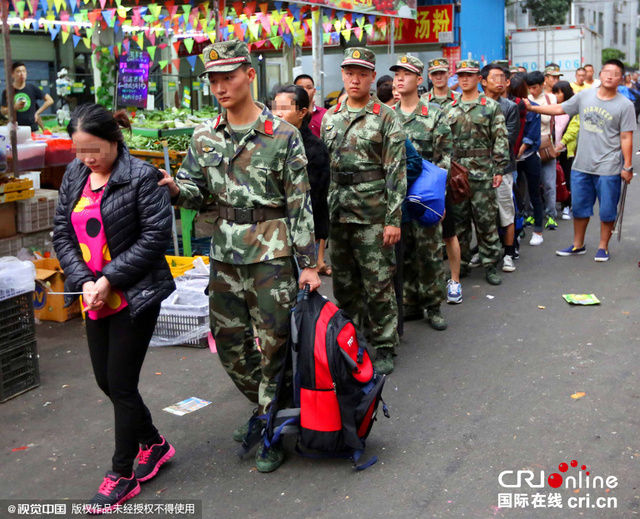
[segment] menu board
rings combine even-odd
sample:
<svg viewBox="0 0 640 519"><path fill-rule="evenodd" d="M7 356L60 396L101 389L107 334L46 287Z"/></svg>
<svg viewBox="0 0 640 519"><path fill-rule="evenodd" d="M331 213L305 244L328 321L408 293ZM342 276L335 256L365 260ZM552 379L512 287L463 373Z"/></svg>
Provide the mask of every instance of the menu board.
<svg viewBox="0 0 640 519"><path fill-rule="evenodd" d="M118 106L125 106L145 108L147 104L150 58L148 53L144 51L131 51L125 55L119 57L119 69L117 89L117 102Z"/></svg>

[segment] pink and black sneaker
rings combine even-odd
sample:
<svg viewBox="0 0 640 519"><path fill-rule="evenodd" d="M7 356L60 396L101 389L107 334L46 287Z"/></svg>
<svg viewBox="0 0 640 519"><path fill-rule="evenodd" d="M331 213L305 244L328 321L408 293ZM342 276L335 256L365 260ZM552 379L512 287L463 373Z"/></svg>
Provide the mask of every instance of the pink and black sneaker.
<svg viewBox="0 0 640 519"><path fill-rule="evenodd" d="M112 512L117 506L134 497L140 493L141 487L134 474L129 478L125 478L115 472L109 471L106 474L97 494L92 498L87 506L87 512L90 514L100 514Z"/></svg>
<svg viewBox="0 0 640 519"><path fill-rule="evenodd" d="M138 465L134 472L136 477L139 482L144 482L149 480L157 474L161 466L172 458L175 453L174 447L169 444L164 437L161 436L163 442L149 446L141 447L137 457L139 461Z"/></svg>

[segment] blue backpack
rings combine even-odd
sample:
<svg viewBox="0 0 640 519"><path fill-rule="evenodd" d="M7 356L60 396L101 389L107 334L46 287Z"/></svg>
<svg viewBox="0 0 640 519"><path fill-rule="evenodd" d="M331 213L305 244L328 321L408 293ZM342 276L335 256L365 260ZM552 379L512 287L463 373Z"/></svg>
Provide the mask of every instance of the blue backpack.
<svg viewBox="0 0 640 519"><path fill-rule="evenodd" d="M406 199L409 213L412 218L425 227L431 227L436 225L442 220L445 210L445 195L447 179L447 171L423 159L422 162L422 172L418 179L412 184L408 191Z"/></svg>

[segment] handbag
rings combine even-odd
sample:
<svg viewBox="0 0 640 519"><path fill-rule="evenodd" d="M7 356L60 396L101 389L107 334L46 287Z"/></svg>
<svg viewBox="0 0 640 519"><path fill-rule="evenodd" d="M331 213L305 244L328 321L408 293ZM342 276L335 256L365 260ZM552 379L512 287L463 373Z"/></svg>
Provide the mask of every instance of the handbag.
<svg viewBox="0 0 640 519"><path fill-rule="evenodd" d="M543 135L541 138L541 142L539 150L540 159L543 164L547 163L557 158L557 152L555 151L555 147L550 135Z"/></svg>
<svg viewBox="0 0 640 519"><path fill-rule="evenodd" d="M541 142L539 152L540 157L543 164L550 162L558 157L553 140L555 136L555 117L551 115L550 126L550 135L543 135L541 138ZM551 105L549 96L545 93L545 98L547 106Z"/></svg>
<svg viewBox="0 0 640 519"><path fill-rule="evenodd" d="M443 219L445 211L445 195L447 180L447 171L422 158L422 171L420 176L413 183L409 189L406 198L408 211L411 217L424 227L431 227L436 225Z"/></svg>
<svg viewBox="0 0 640 519"><path fill-rule="evenodd" d="M469 169L456 162L457 161L451 160L450 177L448 183L448 190L447 195L452 204L459 204L471 198L471 190L468 178L469 176Z"/></svg>

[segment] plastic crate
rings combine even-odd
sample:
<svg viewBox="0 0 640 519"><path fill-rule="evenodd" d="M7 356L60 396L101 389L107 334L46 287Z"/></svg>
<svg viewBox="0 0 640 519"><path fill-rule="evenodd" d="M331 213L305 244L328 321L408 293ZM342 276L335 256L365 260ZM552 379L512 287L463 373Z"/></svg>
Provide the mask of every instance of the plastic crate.
<svg viewBox="0 0 640 519"><path fill-rule="evenodd" d="M160 346L179 345L203 348L208 347L209 319L209 304L207 295L191 292L184 292L174 291L162 304L160 313L151 342L151 346Z"/></svg>
<svg viewBox="0 0 640 519"><path fill-rule="evenodd" d="M16 256L22 247L22 235L18 235L10 238L0 239L0 257L9 256Z"/></svg>
<svg viewBox="0 0 640 519"><path fill-rule="evenodd" d="M209 256L184 257L167 255L166 260L170 266L171 272L174 278L184 275L186 271L193 269L193 264L194 260L198 257L202 258L205 264L209 264Z"/></svg>
<svg viewBox="0 0 640 519"><path fill-rule="evenodd" d="M58 192L54 190L37 189L33 198L18 202L17 232L30 233L52 228L55 213L58 200Z"/></svg>
<svg viewBox="0 0 640 519"><path fill-rule="evenodd" d="M0 351L0 403L6 402L9 399L36 387L40 385L39 368L37 350L35 337L28 339L19 339L8 345L8 347Z"/></svg>
<svg viewBox="0 0 640 519"><path fill-rule="evenodd" d="M44 253L45 251L45 242L52 242L51 230L46 230L33 233L23 234L22 237L22 247L26 248L30 250L32 249Z"/></svg>
<svg viewBox="0 0 640 519"><path fill-rule="evenodd" d="M0 302L0 351L6 350L6 345L17 339L21 339L25 340L31 337L35 337L35 328L33 304L33 290L1 301Z"/></svg>

